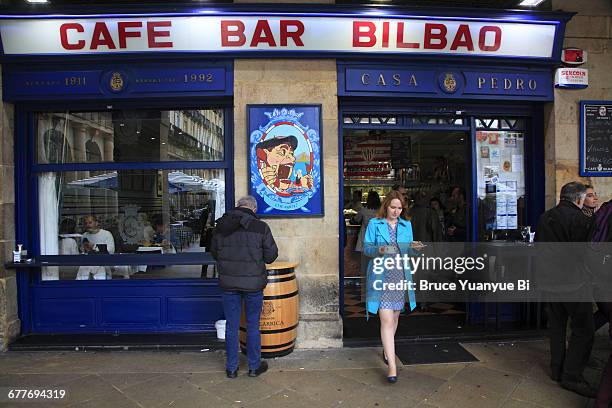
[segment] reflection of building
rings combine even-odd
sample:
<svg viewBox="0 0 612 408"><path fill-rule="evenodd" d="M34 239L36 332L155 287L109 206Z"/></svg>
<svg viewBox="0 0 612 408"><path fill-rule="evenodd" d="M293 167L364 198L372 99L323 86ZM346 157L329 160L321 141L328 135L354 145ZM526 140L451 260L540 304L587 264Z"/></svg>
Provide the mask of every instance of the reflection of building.
<svg viewBox="0 0 612 408"><path fill-rule="evenodd" d="M169 111L170 129L174 142L168 146L167 155L172 160L223 160L223 110L183 110L181 111ZM200 155L194 155L195 151Z"/></svg>

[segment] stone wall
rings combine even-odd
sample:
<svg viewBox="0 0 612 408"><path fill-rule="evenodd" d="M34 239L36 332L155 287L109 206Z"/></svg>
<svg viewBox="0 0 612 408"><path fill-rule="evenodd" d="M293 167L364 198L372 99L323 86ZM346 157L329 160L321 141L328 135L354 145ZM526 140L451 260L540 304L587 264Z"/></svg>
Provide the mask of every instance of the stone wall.
<svg viewBox="0 0 612 408"><path fill-rule="evenodd" d="M5 350L7 345L11 341L19 334L20 324L17 313L17 292L15 274L14 270L4 270L4 263L12 260L12 251L15 246L15 224L14 220L15 208L14 179L14 153L13 149L14 131L14 110L12 105L0 102L0 237L0 350Z"/></svg>
<svg viewBox="0 0 612 408"><path fill-rule="evenodd" d="M576 1L570 0L553 0L553 9L579 13L568 23L563 47L577 47L588 51L587 61L582 67L589 69L589 87L582 90L556 89L554 106L547 107L545 120L546 132L545 136L546 150L546 207L549 208L556 204L561 186L570 181L579 180L579 101L584 100L612 100L612 74L610 70L612 63L612 2L605 0ZM593 177L580 180L593 185L602 200L612 200L612 177Z"/></svg>
<svg viewBox="0 0 612 408"><path fill-rule="evenodd" d="M279 248L279 260L294 261L300 263L296 270L300 294L300 321L297 346L302 348L315 347L332 347L341 346L342 326L338 311L339 305L339 239L338 210L339 206L337 92L336 60L258 59L237 59L234 68L234 149L235 193L237 198L247 193L247 149L246 104L298 103L322 105L322 123L324 192L325 216L320 218L274 219L268 221Z"/></svg>

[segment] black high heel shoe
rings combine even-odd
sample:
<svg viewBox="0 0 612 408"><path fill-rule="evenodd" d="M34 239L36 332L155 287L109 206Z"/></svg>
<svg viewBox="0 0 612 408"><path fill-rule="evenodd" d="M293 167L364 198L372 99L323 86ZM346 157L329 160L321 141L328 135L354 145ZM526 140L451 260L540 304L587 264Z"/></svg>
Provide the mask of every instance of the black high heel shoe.
<svg viewBox="0 0 612 408"><path fill-rule="evenodd" d="M395 376L388 376L387 379L389 383L393 384L397 383L398 377L397 379L397 375Z"/></svg>

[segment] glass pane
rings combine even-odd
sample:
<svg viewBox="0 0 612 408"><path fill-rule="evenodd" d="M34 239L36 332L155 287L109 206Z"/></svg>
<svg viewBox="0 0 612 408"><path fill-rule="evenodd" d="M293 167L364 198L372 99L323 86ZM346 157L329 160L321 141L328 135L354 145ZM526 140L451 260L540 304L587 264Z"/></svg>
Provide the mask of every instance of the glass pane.
<svg viewBox="0 0 612 408"><path fill-rule="evenodd" d="M87 253L173 253L205 251L214 221L225 212L225 175L223 169L183 169L179 170L123 170L98 173L83 171L75 171L55 173L43 173L39 175L39 208L41 255L75 255ZM99 269L81 267L66 276L70 279L129 277L139 271L132 268L122 267L104 271ZM58 279L56 274L47 279ZM150 274L143 277L149 278L154 276ZM182 276L165 276L175 278ZM144 267L145 272L151 269Z"/></svg>
<svg viewBox="0 0 612 408"><path fill-rule="evenodd" d="M479 240L504 239L514 240L520 236L520 227L524 225L525 215L525 200L524 133L509 131L476 131L477 145L477 158L479 213Z"/></svg>
<svg viewBox="0 0 612 408"><path fill-rule="evenodd" d="M38 162L58 164L68 163L131 162L154 161L221 161L224 157L224 121L222 109L203 109L199 110L172 110L168 111L150 110L123 110L99 112L52 112L37 114Z"/></svg>

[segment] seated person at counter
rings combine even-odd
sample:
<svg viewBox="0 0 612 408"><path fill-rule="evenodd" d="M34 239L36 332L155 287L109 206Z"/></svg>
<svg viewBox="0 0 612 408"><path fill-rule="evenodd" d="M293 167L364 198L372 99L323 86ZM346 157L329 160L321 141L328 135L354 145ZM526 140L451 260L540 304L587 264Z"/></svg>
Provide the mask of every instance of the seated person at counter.
<svg viewBox="0 0 612 408"><path fill-rule="evenodd" d="M160 246L163 248L165 253L177 253L172 243L172 233L170 229L164 224L163 219L161 215L155 217L153 221L154 233L152 240L152 244Z"/></svg>
<svg viewBox="0 0 612 408"><path fill-rule="evenodd" d="M75 236L76 222L69 218L64 218L60 224L59 229L59 251L58 251L60 255L79 255L79 250L78 245Z"/></svg>
<svg viewBox="0 0 612 408"><path fill-rule="evenodd" d="M82 249L84 253L105 253L110 254L114 253L115 249L114 239L112 235L109 231L100 228L98 221L95 216L86 216L84 222L86 231L82 236ZM94 280L102 280L111 278L110 267L98 266L80 266L77 275L76 280L89 280L92 274Z"/></svg>

